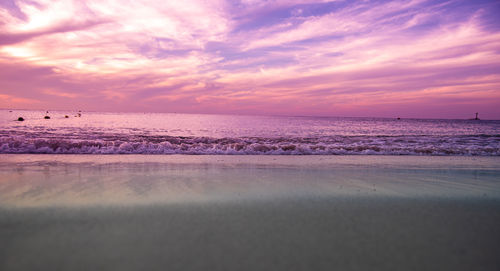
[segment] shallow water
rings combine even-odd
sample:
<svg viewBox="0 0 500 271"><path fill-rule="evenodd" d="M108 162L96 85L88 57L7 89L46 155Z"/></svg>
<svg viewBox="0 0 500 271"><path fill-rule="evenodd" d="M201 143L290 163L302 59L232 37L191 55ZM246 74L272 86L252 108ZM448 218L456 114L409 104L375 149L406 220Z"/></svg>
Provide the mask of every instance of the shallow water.
<svg viewBox="0 0 500 271"><path fill-rule="evenodd" d="M500 157L462 157L376 156L189 156L183 155L161 156L133 155L0 155L0 205L5 206L66 206L118 204L122 205L225 201L255 200L287 198L365 196L378 197L437 197L500 198Z"/></svg>

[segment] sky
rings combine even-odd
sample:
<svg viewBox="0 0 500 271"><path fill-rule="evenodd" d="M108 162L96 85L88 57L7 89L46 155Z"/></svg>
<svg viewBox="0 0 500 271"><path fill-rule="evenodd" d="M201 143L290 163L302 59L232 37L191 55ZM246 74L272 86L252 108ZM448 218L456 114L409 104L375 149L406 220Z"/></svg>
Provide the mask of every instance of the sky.
<svg viewBox="0 0 500 271"><path fill-rule="evenodd" d="M472 118L477 111L480 118L500 120L500 0L443 1L405 0L392 1L376 0L345 1L297 0L187 0L177 1L143 0L0 0L0 108L62 110L280 115L399 117L424 118Z"/></svg>

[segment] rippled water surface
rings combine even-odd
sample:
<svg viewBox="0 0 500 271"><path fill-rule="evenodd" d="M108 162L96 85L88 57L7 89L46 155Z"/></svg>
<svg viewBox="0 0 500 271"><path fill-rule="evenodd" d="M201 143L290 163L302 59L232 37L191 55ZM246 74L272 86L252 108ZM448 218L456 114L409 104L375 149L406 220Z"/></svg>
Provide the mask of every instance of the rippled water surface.
<svg viewBox="0 0 500 271"><path fill-rule="evenodd" d="M116 113L82 112L79 118L77 112L55 112L8 110L0 110L0 153L85 153L102 154L119 153L156 154L357 154L463 155L500 156L500 121L395 119L369 118L301 117L208 115L188 114L143 113ZM23 117L25 121L16 121L18 117ZM49 115L51 119L44 119L44 115Z"/></svg>

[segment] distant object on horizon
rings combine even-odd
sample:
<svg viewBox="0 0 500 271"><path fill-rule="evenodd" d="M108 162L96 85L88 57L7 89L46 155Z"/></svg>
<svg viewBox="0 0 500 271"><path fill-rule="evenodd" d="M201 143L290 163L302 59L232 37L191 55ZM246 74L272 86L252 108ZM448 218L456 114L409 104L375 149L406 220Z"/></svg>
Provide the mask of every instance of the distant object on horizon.
<svg viewBox="0 0 500 271"><path fill-rule="evenodd" d="M45 116L44 119L50 119L50 116Z"/></svg>
<svg viewBox="0 0 500 271"><path fill-rule="evenodd" d="M397 120L401 120L401 118L399 117L397 117Z"/></svg>
<svg viewBox="0 0 500 271"><path fill-rule="evenodd" d="M69 118L69 116L67 115L65 115L65 118Z"/></svg>
<svg viewBox="0 0 500 271"><path fill-rule="evenodd" d="M476 114L475 118L471 119L472 120L480 120L478 117L478 112L474 113Z"/></svg>
<svg viewBox="0 0 500 271"><path fill-rule="evenodd" d="M23 121L26 120L22 117L20 117L16 120L19 121Z"/></svg>

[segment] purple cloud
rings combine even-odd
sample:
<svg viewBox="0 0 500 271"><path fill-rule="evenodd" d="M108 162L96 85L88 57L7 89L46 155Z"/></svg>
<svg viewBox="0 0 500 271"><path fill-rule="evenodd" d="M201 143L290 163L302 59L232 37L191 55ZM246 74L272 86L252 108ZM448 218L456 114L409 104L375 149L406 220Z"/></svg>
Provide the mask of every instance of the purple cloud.
<svg viewBox="0 0 500 271"><path fill-rule="evenodd" d="M483 118L500 118L500 49L500 23L496 18L500 8L498 1L448 1L404 0L350 1L264 0L216 1L187 0L182 2L143 0L124 3L120 0L94 1L52 1L48 4L36 1L9 1L0 3L0 95L5 98L0 107L59 107L63 104L94 110L161 111L185 112L308 115L365 115L387 116L400 109L408 116L422 116L422 111L434 112L440 105L446 113L443 117L462 117L459 112L476 107L486 108L490 111L482 113Z"/></svg>

